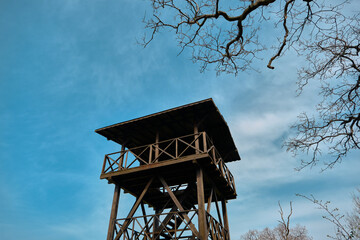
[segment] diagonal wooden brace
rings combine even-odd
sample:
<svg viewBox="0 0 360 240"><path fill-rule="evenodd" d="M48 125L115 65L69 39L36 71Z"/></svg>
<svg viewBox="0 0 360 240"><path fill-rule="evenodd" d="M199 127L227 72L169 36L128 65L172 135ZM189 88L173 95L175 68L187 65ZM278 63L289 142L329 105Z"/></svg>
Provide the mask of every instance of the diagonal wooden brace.
<svg viewBox="0 0 360 240"><path fill-rule="evenodd" d="M198 237L199 237L199 233L194 225L191 221L181 204L177 198L171 190L166 182L163 177L160 176L159 179L167 191L169 195L179 210L179 211L183 212L183 215L185 219L188 223L190 227L190 228L194 234Z"/></svg>
<svg viewBox="0 0 360 240"><path fill-rule="evenodd" d="M169 212L169 213L162 222L158 229L156 229L156 232L159 232L158 236L160 233L165 227L171 219L175 214L174 212L178 209L176 205L174 205L170 211ZM179 201L180 204L189 196L191 191L193 187L193 185L191 184L189 184L184 193L180 196Z"/></svg>
<svg viewBox="0 0 360 240"><path fill-rule="evenodd" d="M117 234L115 238L115 240L119 240L119 239L131 222L132 218L139 206L142 200L149 188L154 179L154 177L152 177L148 182L145 187L141 194L137 199L136 201L123 224L120 230Z"/></svg>

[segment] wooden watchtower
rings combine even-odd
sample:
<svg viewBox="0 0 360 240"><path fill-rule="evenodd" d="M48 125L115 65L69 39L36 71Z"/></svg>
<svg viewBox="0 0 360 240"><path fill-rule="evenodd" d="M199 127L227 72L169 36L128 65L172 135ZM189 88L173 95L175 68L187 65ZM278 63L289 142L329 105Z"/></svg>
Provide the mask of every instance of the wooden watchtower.
<svg viewBox="0 0 360 240"><path fill-rule="evenodd" d="M212 99L200 101L95 130L101 135L121 145L121 151L105 155L100 178L114 184L115 188L108 231L107 240L130 239L134 240L141 239L230 239L229 228L226 206L228 200L236 198L236 193L234 177L226 166L227 162L241 160L238 152L226 123ZM117 216L120 193L120 189L133 195L136 199L127 216Z"/></svg>

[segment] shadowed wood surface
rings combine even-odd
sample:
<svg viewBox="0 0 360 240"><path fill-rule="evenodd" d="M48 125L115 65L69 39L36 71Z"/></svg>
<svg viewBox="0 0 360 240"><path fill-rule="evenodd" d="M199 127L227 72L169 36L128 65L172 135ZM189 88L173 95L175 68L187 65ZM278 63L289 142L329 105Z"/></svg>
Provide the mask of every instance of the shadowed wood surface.
<svg viewBox="0 0 360 240"><path fill-rule="evenodd" d="M108 139L130 148L149 144L154 142L158 132L160 141L184 135L193 133L194 129L194 122L198 121L198 132L206 131L212 139L216 140L215 145L218 150L223 157L225 162L240 160L239 154L232 137L228 126L212 99L208 99L174 108L131 120L112 125L95 130L96 133L100 134Z"/></svg>
<svg viewBox="0 0 360 240"><path fill-rule="evenodd" d="M236 192L221 175L220 169L219 171L214 164L209 164L209 158L198 159L195 163L191 158L186 161L181 163L173 162L165 166L159 167L154 167L143 169L142 168L137 171L127 170L131 173L120 173L113 173L113 176L106 178L111 182L120 185L125 191L137 197L142 188L143 189L145 180L154 175L161 174L170 186L185 184L191 182L195 182L196 176L196 171L199 164L203 167L207 174L207 176L211 176L211 183L209 178L205 178L204 187L205 199L209 198L212 187L212 182L214 182L221 195L228 200L237 198ZM160 207L169 200L169 195L159 190L162 186L160 182L154 179L152 186L149 190L148 194L144 197L144 201L152 207ZM194 205L196 202L196 192L194 192L189 199ZM171 203L166 207L171 208Z"/></svg>

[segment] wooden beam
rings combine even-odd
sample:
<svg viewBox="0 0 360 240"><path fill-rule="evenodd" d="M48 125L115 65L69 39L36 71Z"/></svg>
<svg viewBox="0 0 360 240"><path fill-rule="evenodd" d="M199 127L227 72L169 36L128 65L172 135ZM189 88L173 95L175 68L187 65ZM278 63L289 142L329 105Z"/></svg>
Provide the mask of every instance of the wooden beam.
<svg viewBox="0 0 360 240"><path fill-rule="evenodd" d="M148 234L149 234L150 231L147 218L146 213L145 207L143 202L141 202L141 207L143 215L145 226L147 235Z"/></svg>
<svg viewBox="0 0 360 240"><path fill-rule="evenodd" d="M159 133L158 129L156 133L155 146L155 158L153 158L157 161L155 162L158 162L159 152Z"/></svg>
<svg viewBox="0 0 360 240"><path fill-rule="evenodd" d="M154 224L154 234L158 231L160 224L159 217L160 219L160 214L162 213L162 209L156 208L155 207L155 211Z"/></svg>
<svg viewBox="0 0 360 240"><path fill-rule="evenodd" d="M195 149L196 147L195 153L198 154L200 153L199 144L199 137L198 133L199 135L197 123L195 121L194 126L194 135L195 133L194 138L196 139L195 142Z"/></svg>
<svg viewBox="0 0 360 240"><path fill-rule="evenodd" d="M137 199L129 213L123 225L118 233L115 238L115 240L118 240L130 223L131 221L131 219L138 208L143 198L150 186L154 179L154 177L152 177L148 182L145 187L141 194L140 195Z"/></svg>
<svg viewBox="0 0 360 240"><path fill-rule="evenodd" d="M215 195L215 203L217 211L218 218L221 225L223 225L222 221L222 217L221 216L219 207L218 202L218 200L216 192L215 191L214 197Z"/></svg>
<svg viewBox="0 0 360 240"><path fill-rule="evenodd" d="M153 145L150 145L149 152L149 164L151 164L152 163L152 159Z"/></svg>
<svg viewBox="0 0 360 240"><path fill-rule="evenodd" d="M207 227L206 218L205 207L204 190L203 171L199 166L196 176L197 178L197 190L198 210L198 223L199 229L200 239L207 239Z"/></svg>
<svg viewBox="0 0 360 240"><path fill-rule="evenodd" d="M229 226L227 212L226 204L226 200L224 199L222 199L222 209L224 224L225 229L229 232Z"/></svg>
<svg viewBox="0 0 360 240"><path fill-rule="evenodd" d="M124 143L121 147L120 157L119 161L119 165L118 170L120 170L122 168L123 164L124 156L125 146Z"/></svg>
<svg viewBox="0 0 360 240"><path fill-rule="evenodd" d="M112 205L110 218L108 232L107 236L107 240L113 240L114 236L115 227L115 223L117 216L119 199L120 195L120 185L116 184L115 184L113 200Z"/></svg>
<svg viewBox="0 0 360 240"><path fill-rule="evenodd" d="M207 146L206 132L202 132L203 140L203 151L206 152L208 151Z"/></svg>
<svg viewBox="0 0 360 240"><path fill-rule="evenodd" d="M212 187L211 190L208 200L207 205L207 211L210 215L211 206L212 198L214 190Z"/></svg>

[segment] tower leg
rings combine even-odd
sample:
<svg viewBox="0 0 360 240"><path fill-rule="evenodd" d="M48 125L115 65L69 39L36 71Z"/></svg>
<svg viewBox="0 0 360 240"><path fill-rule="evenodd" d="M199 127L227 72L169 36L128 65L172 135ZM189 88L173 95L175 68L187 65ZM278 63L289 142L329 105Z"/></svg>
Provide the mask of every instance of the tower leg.
<svg viewBox="0 0 360 240"><path fill-rule="evenodd" d="M115 186L113 200L111 211L110 219L109 224L108 232L107 236L107 240L113 240L114 236L115 226L115 221L117 217L118 207L119 200L120 194L120 186L117 184L115 184Z"/></svg>
<svg viewBox="0 0 360 240"><path fill-rule="evenodd" d="M224 226L228 233L229 233L229 227L228 220L227 211L226 204L226 200L222 199L222 212L223 214ZM230 234L228 234L227 238L230 239Z"/></svg>
<svg viewBox="0 0 360 240"><path fill-rule="evenodd" d="M207 238L207 227L206 218L205 207L204 192L203 173L202 169L200 167L197 171L197 188L198 208L198 222L200 239L202 240L206 240Z"/></svg>
<svg viewBox="0 0 360 240"><path fill-rule="evenodd" d="M155 232L158 232L159 231L160 223L159 218L160 218L159 214L161 213L160 209L156 208L155 209L155 213L156 217L154 217L154 235L155 237Z"/></svg>

